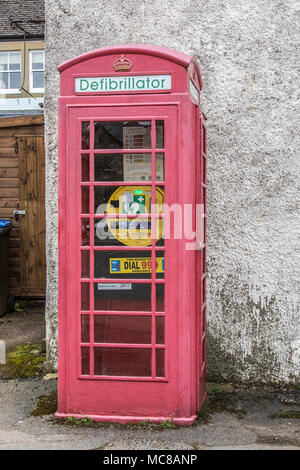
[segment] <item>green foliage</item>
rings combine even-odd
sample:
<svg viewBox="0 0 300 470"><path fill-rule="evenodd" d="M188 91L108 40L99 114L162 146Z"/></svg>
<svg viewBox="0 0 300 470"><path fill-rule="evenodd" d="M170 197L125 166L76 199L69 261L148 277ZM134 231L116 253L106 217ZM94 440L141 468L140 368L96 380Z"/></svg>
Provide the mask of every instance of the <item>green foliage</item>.
<svg viewBox="0 0 300 470"><path fill-rule="evenodd" d="M89 426L91 426L97 424L97 422L90 418L86 416L83 416L79 418L75 417L69 417L64 420L64 424L67 424L80 427Z"/></svg>
<svg viewBox="0 0 300 470"><path fill-rule="evenodd" d="M159 426L162 428L172 429L176 428L176 427L173 422L173 419L169 420L166 420L159 423Z"/></svg>
<svg viewBox="0 0 300 470"><path fill-rule="evenodd" d="M144 421L140 421L138 424L139 427L143 427L143 428L147 427L151 427L153 425L151 421L150 420L146 420Z"/></svg>
<svg viewBox="0 0 300 470"><path fill-rule="evenodd" d="M44 364L45 358L45 354L42 353L42 345L38 343L29 343L25 345L17 346L13 351L8 353L6 359L6 364L2 366L1 378L6 378L10 379L17 378L24 378L33 377L42 374L42 368Z"/></svg>
<svg viewBox="0 0 300 470"><path fill-rule="evenodd" d="M21 312L27 307L27 303L28 302L24 301L18 300L20 301L15 302L15 304L14 308L16 312Z"/></svg>

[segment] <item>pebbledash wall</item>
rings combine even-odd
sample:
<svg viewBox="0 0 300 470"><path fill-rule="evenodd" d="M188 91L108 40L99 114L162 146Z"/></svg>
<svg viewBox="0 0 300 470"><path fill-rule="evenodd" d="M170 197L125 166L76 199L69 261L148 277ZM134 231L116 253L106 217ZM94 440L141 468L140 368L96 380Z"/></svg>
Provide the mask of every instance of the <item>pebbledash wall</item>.
<svg viewBox="0 0 300 470"><path fill-rule="evenodd" d="M208 293L208 376L210 380L291 384L299 383L300 359L300 320L297 311L297 272L300 262L296 252L296 238L299 225L297 218L297 192L299 168L299 134L296 63L297 25L298 19L297 0L165 0L84 0L46 0L46 97L45 104L47 161L46 165L47 247L47 336L49 369L56 369L57 359L57 100L59 92L59 74L56 68L61 62L93 49L117 44L140 43L164 46L197 56L204 82L201 98L202 107L208 119Z"/></svg>

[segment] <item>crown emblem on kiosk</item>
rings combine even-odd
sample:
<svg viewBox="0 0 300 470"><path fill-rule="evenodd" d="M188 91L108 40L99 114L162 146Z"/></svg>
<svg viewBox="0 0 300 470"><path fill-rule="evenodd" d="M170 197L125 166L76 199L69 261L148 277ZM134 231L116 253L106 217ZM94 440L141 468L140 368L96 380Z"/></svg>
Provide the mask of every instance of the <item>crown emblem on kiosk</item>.
<svg viewBox="0 0 300 470"><path fill-rule="evenodd" d="M121 57L114 61L113 66L114 70L117 71L130 71L133 65L131 61L128 59L123 57L125 56L123 54Z"/></svg>

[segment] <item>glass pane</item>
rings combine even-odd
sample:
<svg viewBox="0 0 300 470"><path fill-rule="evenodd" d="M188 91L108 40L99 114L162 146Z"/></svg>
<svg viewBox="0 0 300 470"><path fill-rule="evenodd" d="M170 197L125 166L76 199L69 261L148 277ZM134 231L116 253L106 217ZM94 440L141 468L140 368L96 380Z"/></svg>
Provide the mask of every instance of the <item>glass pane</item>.
<svg viewBox="0 0 300 470"><path fill-rule="evenodd" d="M157 149L161 149L164 148L164 121L156 121L156 147Z"/></svg>
<svg viewBox="0 0 300 470"><path fill-rule="evenodd" d="M164 312L164 300L165 288L164 284L156 284L156 311L159 312Z"/></svg>
<svg viewBox="0 0 300 470"><path fill-rule="evenodd" d="M15 73L10 73L10 89L19 89L21 85L21 76L20 72L13 72Z"/></svg>
<svg viewBox="0 0 300 470"><path fill-rule="evenodd" d="M156 203L155 212L158 214L162 214L164 210L165 196L165 190L164 186L156 186L156 196L155 205Z"/></svg>
<svg viewBox="0 0 300 470"><path fill-rule="evenodd" d="M89 187L82 187L81 190L82 199L81 212L83 214L88 214L89 212Z"/></svg>
<svg viewBox="0 0 300 470"><path fill-rule="evenodd" d="M202 364L206 359L206 338L204 338L202 344Z"/></svg>
<svg viewBox="0 0 300 470"><path fill-rule="evenodd" d="M206 196L206 189L204 188L202 188L202 204L205 204L206 200L205 202Z"/></svg>
<svg viewBox="0 0 300 470"><path fill-rule="evenodd" d="M90 304L90 297L89 293L90 291L89 287L89 283L82 283L81 286L81 310L86 311L84 310L89 310Z"/></svg>
<svg viewBox="0 0 300 470"><path fill-rule="evenodd" d="M162 153L157 153L156 156L156 181L164 181L164 154Z"/></svg>
<svg viewBox="0 0 300 470"><path fill-rule="evenodd" d="M127 214L131 215L138 214L149 214L151 209L151 186L113 186L108 187L104 186L97 186L95 189L95 209L97 214L102 213L105 209L107 214Z"/></svg>
<svg viewBox="0 0 300 470"><path fill-rule="evenodd" d="M89 375L90 373L90 351L88 347L82 347L81 350L81 371L82 375Z"/></svg>
<svg viewBox="0 0 300 470"><path fill-rule="evenodd" d="M95 181L151 181L151 154L95 154Z"/></svg>
<svg viewBox="0 0 300 470"><path fill-rule="evenodd" d="M165 276L165 252L163 251L157 251L156 254L156 278L163 279Z"/></svg>
<svg viewBox="0 0 300 470"><path fill-rule="evenodd" d="M152 264L151 257L151 251L136 251L132 250L128 251L101 251L94 251L94 270L95 278L120 278L125 279L129 278L138 279L151 279L151 271L152 273L151 264ZM161 275L162 270L164 269L164 252L160 252L159 257L157 260L157 268L158 275Z"/></svg>
<svg viewBox="0 0 300 470"><path fill-rule="evenodd" d="M131 186L95 186L95 204L94 209L96 214L101 214L105 213L112 214L127 214L131 215L138 214L151 214L152 194L151 186L143 185L145 186ZM162 204L164 203L164 186L157 187L156 188L156 196L157 212L163 210Z"/></svg>
<svg viewBox="0 0 300 470"><path fill-rule="evenodd" d="M44 71L34 71L36 72L32 72L33 76L33 88L44 88Z"/></svg>
<svg viewBox="0 0 300 470"><path fill-rule="evenodd" d="M95 219L94 224L94 246L101 246L105 245L110 246L123 246L124 244L115 237L109 228L110 227L117 228L117 222L112 220L108 220L107 218L103 218L99 219Z"/></svg>
<svg viewBox="0 0 300 470"><path fill-rule="evenodd" d="M202 295L201 299L202 303L205 303L206 301L206 278L204 278L202 282Z"/></svg>
<svg viewBox="0 0 300 470"><path fill-rule="evenodd" d="M104 283L98 282L94 284L94 302L95 310L118 311L143 311L151 312L151 283L144 284L130 283Z"/></svg>
<svg viewBox="0 0 300 470"><path fill-rule="evenodd" d="M138 218L134 219L125 218L115 219L102 218L100 219L95 219L95 235L94 242L95 246L145 246L149 247L151 244L151 219ZM156 219L156 231L157 237L156 246L164 246L164 238L159 238L162 234L162 227L163 219Z"/></svg>
<svg viewBox="0 0 300 470"><path fill-rule="evenodd" d="M206 154L206 129L203 125L202 127L203 132L202 137L202 148L204 153Z"/></svg>
<svg viewBox="0 0 300 470"><path fill-rule="evenodd" d="M44 55L43 51L39 51L37 52L32 52L32 70L43 70L44 68Z"/></svg>
<svg viewBox="0 0 300 470"><path fill-rule="evenodd" d="M124 154L124 161L123 165L124 177L124 181L151 181L151 154Z"/></svg>
<svg viewBox="0 0 300 470"><path fill-rule="evenodd" d="M0 89L8 89L8 73L6 72L0 72Z"/></svg>
<svg viewBox="0 0 300 470"><path fill-rule="evenodd" d="M205 332L206 326L206 308L204 308L202 314L202 336Z"/></svg>
<svg viewBox="0 0 300 470"><path fill-rule="evenodd" d="M123 154L111 154L113 155L105 154L95 154L94 159L94 181L124 181L123 164Z"/></svg>
<svg viewBox="0 0 300 470"><path fill-rule="evenodd" d="M135 149L151 148L151 121L124 121L122 122L95 122L95 126L94 149L118 149L120 148Z"/></svg>
<svg viewBox="0 0 300 470"><path fill-rule="evenodd" d="M88 122L82 122L82 149L85 150L90 148L90 123Z"/></svg>
<svg viewBox="0 0 300 470"><path fill-rule="evenodd" d="M84 343L89 343L90 339L90 316L88 315L81 315L81 342Z"/></svg>
<svg viewBox="0 0 300 470"><path fill-rule="evenodd" d="M164 344L165 340L165 328L164 330L165 321L164 317L156 317L156 344Z"/></svg>
<svg viewBox="0 0 300 470"><path fill-rule="evenodd" d="M132 376L151 377L151 349L137 348L94 348L94 359L95 375L122 376Z"/></svg>
<svg viewBox="0 0 300 470"><path fill-rule="evenodd" d="M164 233L164 229L165 219L163 218L157 218L156 221L156 227L157 241L156 245L160 246L164 246L165 244Z"/></svg>
<svg viewBox="0 0 300 470"><path fill-rule="evenodd" d="M104 214L107 208L108 202L109 204L108 213L118 213L119 201L115 199L115 193L119 188L119 186L95 186L94 191L94 203L95 201L94 208L95 214Z"/></svg>
<svg viewBox="0 0 300 470"><path fill-rule="evenodd" d="M128 316L122 315L94 315L94 339L95 343L120 343L143 344L151 344L151 316L139 316L135 315Z"/></svg>
<svg viewBox="0 0 300 470"><path fill-rule="evenodd" d="M165 353L164 349L156 349L156 376L159 377L164 377L165 375L164 359Z"/></svg>
<svg viewBox="0 0 300 470"><path fill-rule="evenodd" d="M16 53L9 53L9 70L13 71L17 70L20 71L20 53L18 52L14 52Z"/></svg>
<svg viewBox="0 0 300 470"><path fill-rule="evenodd" d="M84 278L89 278L90 272L90 252L88 251L82 251L81 254L81 277Z"/></svg>
<svg viewBox="0 0 300 470"><path fill-rule="evenodd" d="M82 246L86 246L90 244L90 223L89 219L81 219L81 242Z"/></svg>
<svg viewBox="0 0 300 470"><path fill-rule="evenodd" d="M84 182L89 181L90 178L89 173L89 154L83 154L82 156L81 175L81 181Z"/></svg>
<svg viewBox="0 0 300 470"><path fill-rule="evenodd" d="M0 53L0 71L7 71L8 69L8 54L6 53Z"/></svg>

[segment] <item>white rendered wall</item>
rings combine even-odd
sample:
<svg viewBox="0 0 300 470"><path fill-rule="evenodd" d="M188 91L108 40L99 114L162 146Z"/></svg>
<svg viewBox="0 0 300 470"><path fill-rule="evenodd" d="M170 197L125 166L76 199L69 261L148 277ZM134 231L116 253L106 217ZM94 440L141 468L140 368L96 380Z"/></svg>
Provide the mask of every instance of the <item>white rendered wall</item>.
<svg viewBox="0 0 300 470"><path fill-rule="evenodd" d="M299 19L296 0L148 0L46 0L46 88L45 111L46 115L47 181L46 201L47 211L47 330L49 368L56 368L57 300L57 99L59 93L59 74L56 68L61 62L93 49L117 44L140 43L169 47L198 57L204 83L201 98L202 107L208 119L208 293L208 374L211 379L273 383L299 383L300 359L300 332L296 282L299 277L299 258L296 254L296 240L299 223L297 216L299 160L299 109L296 68L297 23Z"/></svg>

